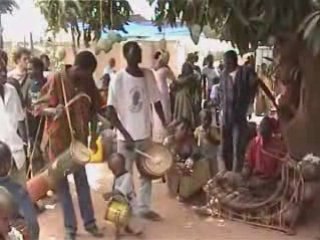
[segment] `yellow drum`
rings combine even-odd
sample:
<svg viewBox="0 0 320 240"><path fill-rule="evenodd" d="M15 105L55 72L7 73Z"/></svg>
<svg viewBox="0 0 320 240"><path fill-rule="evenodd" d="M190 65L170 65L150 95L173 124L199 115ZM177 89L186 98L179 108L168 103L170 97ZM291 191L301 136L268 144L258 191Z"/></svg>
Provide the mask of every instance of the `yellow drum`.
<svg viewBox="0 0 320 240"><path fill-rule="evenodd" d="M128 225L131 215L131 210L129 205L126 201L112 200L108 203L108 205L105 214L105 215L104 219L113 223L117 226L124 226L124 227Z"/></svg>

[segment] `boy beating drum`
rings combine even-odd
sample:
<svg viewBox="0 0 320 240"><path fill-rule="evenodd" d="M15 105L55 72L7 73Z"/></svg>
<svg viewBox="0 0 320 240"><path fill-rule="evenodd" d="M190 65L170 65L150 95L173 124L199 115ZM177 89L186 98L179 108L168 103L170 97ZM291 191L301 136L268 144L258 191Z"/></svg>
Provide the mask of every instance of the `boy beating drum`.
<svg viewBox="0 0 320 240"><path fill-rule="evenodd" d="M125 165L125 159L123 155L118 153L113 153L108 161L108 165L114 176L114 180L111 192L108 192L103 195L104 199L109 202L108 208L112 208L110 202L115 201L125 204L128 204L130 209L130 215L128 220L128 224L123 226L126 233L137 235L141 235L143 232L143 228L141 220L138 216L137 210L137 206L136 195L134 188L134 184L132 175L126 170ZM117 234L118 236L120 231L119 226L118 227L116 222ZM111 209L107 209L107 213L113 210ZM112 219L106 219L112 221Z"/></svg>

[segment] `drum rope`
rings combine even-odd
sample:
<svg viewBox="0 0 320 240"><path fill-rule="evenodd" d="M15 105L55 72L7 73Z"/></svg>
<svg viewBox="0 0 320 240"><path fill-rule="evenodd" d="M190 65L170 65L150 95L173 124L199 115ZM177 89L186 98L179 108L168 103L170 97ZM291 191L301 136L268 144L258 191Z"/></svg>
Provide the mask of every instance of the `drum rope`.
<svg viewBox="0 0 320 240"><path fill-rule="evenodd" d="M69 128L70 132L71 139L71 143L74 142L75 138L74 140L74 134L73 127L72 125L70 112L68 103L67 99L65 86L64 82L64 78L62 77L59 79L61 80L63 96L64 100L65 107L67 118Z"/></svg>

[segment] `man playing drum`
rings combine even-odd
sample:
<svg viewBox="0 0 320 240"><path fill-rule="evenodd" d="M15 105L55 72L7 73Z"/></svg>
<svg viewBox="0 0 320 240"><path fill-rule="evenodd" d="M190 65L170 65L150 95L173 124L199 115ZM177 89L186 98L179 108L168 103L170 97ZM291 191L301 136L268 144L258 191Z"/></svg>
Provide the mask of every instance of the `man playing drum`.
<svg viewBox="0 0 320 240"><path fill-rule="evenodd" d="M96 117L101 105L100 96L93 79L92 75L96 68L97 64L96 59L92 53L88 51L83 51L76 56L74 65L67 71L62 71L50 76L47 83L42 90L43 99L48 99L48 104L43 105L44 112L47 116L45 129L42 146L47 150L50 161L53 161L70 147L72 139L69 128L73 129L72 135L86 146L89 133L88 125L90 121L92 127L91 132L95 133L96 122ZM85 230L96 237L103 237L97 227L93 209L89 186L85 169L82 165L81 165L73 175L79 202L80 212L84 222ZM66 176L56 183L57 193L62 206L64 217L64 224L66 232L65 239L70 239L72 240L76 238L77 224L76 217L68 183ZM91 101L85 98L80 98L73 102L69 107L65 107L65 98L71 103L70 99L81 93L83 93L90 97ZM92 136L92 142L96 142L96 137L94 133ZM69 115L72 120L68 121Z"/></svg>
<svg viewBox="0 0 320 240"><path fill-rule="evenodd" d="M163 125L165 125L165 120L163 111L160 100L160 95L152 71L148 69L143 69L139 67L142 59L142 51L137 42L127 42L123 48L123 53L127 63L127 67L123 70L117 73L116 77L112 79L109 87L107 115L112 123L118 130L118 152L124 155L126 159L126 167L129 172L132 172L133 166L133 161L139 161L139 157L133 149L137 148L142 151L146 150L150 144L152 131L151 126L152 118L151 105L153 105ZM151 197L152 183L151 179L142 174L141 180L141 184L138 195L138 211L140 216L147 219L155 221L161 220L160 216L150 209L151 201Z"/></svg>

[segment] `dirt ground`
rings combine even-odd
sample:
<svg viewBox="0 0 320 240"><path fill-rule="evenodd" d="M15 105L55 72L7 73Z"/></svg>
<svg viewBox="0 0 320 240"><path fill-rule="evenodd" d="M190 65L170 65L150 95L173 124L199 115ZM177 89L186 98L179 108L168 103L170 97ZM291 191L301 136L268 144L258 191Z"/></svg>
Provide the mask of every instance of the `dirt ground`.
<svg viewBox="0 0 320 240"><path fill-rule="evenodd" d="M301 225L297 230L298 234L294 236L288 236L280 232L263 229L250 226L221 219L212 219L214 218L201 219L192 212L191 207L187 207L168 197L166 190L166 185L160 182L155 182L153 194L153 206L164 218L163 222L145 222L145 233L142 239L151 240L209 240L213 239L218 240L279 240L314 240L317 235L320 235L320 219L317 208L310 206L309 212L313 212L306 222ZM91 188L95 211L98 224L104 231L106 236L102 239L114 239L114 230L112 226L104 221L103 217L106 206L102 199L101 194L111 188L112 177L104 164L87 165L87 171ZM63 240L63 222L59 205L55 205L53 209L49 209L44 213L39 216L41 231L41 240ZM79 240L84 239L89 240L93 239L85 232L81 226L81 219L78 213L79 233ZM125 236L120 239L126 240L137 239L136 237ZM75 195L74 204L78 211L78 206Z"/></svg>

